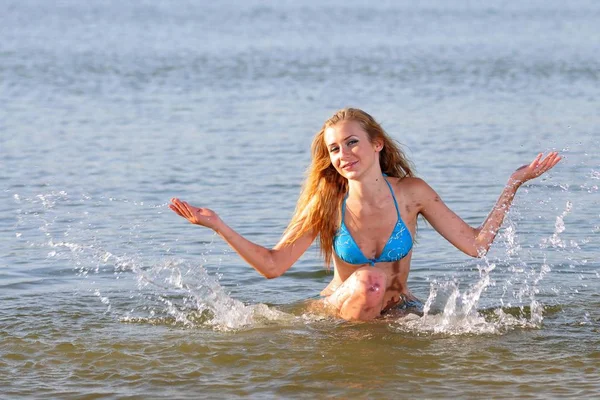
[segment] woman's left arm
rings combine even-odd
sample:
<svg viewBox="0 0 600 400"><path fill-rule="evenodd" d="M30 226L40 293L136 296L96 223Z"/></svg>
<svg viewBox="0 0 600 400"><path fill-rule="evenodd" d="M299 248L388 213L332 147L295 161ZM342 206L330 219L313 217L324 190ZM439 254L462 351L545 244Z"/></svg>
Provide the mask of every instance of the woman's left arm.
<svg viewBox="0 0 600 400"><path fill-rule="evenodd" d="M422 180L417 184L413 192L416 202L420 204L419 211L439 233L456 247L468 255L475 257L482 257L487 253L511 205L517 190L522 184L541 175L556 165L561 159L557 152L551 152L544 159L540 153L529 165L522 166L513 173L494 207L482 225L477 228L471 227L446 206L434 190Z"/></svg>

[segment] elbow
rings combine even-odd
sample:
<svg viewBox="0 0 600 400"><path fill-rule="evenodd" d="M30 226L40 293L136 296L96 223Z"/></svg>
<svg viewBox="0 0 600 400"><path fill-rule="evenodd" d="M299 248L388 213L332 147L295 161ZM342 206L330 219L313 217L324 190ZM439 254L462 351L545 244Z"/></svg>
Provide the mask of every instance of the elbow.
<svg viewBox="0 0 600 400"><path fill-rule="evenodd" d="M467 251L465 251L466 254L474 258L481 258L485 257L490 247L491 243L487 241L485 237L483 237L481 228L476 228L478 229L474 229L475 236L472 244Z"/></svg>
<svg viewBox="0 0 600 400"><path fill-rule="evenodd" d="M263 271L262 276L269 280L274 279L282 275L282 273L280 272L264 272Z"/></svg>
<svg viewBox="0 0 600 400"><path fill-rule="evenodd" d="M255 268L263 277L270 280L270 279L274 279L282 275L283 271L278 269L274 266L270 264L268 268Z"/></svg>
<svg viewBox="0 0 600 400"><path fill-rule="evenodd" d="M470 256L474 258L482 258L486 256L488 252L490 246L485 244L480 243L476 241L472 247L466 253Z"/></svg>
<svg viewBox="0 0 600 400"><path fill-rule="evenodd" d="M487 249L483 248L476 248L466 253L471 257L476 258L481 258L485 257L488 251Z"/></svg>
<svg viewBox="0 0 600 400"><path fill-rule="evenodd" d="M283 268L277 264L277 261L274 255L274 251L270 249L269 254L269 258L265 262L266 268L258 269L262 276L269 280L274 279L281 276L289 267Z"/></svg>

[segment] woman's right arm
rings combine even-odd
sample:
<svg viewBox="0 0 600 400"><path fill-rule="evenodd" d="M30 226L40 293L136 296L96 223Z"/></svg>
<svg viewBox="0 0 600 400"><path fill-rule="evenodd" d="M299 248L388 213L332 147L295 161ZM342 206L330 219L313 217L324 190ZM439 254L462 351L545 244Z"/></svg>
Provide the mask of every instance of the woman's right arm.
<svg viewBox="0 0 600 400"><path fill-rule="evenodd" d="M261 274L269 279L280 276L291 267L308 248L314 240L316 235L308 233L291 243L287 243L287 238L294 234L293 230L284 236L275 247L269 249L251 242L238 233L221 220L215 212L206 208L198 208L178 199L174 198L169 206L176 213L192 223L210 228L220 235L242 258Z"/></svg>

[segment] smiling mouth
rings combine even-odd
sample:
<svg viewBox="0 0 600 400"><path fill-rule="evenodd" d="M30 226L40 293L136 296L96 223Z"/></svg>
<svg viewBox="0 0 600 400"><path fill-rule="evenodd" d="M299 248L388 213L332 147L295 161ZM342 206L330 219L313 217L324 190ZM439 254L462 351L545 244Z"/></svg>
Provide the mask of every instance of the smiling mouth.
<svg viewBox="0 0 600 400"><path fill-rule="evenodd" d="M342 166L341 168L344 169L349 169L351 168L359 162L357 161L349 163L348 163Z"/></svg>

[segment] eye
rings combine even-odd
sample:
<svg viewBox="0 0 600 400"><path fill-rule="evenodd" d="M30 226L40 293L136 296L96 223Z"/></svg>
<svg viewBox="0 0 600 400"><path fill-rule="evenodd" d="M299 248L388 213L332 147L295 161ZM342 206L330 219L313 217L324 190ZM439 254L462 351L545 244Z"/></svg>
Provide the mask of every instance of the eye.
<svg viewBox="0 0 600 400"><path fill-rule="evenodd" d="M333 153L337 151L338 149L338 147L331 147L329 150L330 153Z"/></svg>
<svg viewBox="0 0 600 400"><path fill-rule="evenodd" d="M353 139L349 141L348 140L348 145L352 145L358 143L358 140L354 139Z"/></svg>

